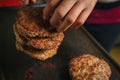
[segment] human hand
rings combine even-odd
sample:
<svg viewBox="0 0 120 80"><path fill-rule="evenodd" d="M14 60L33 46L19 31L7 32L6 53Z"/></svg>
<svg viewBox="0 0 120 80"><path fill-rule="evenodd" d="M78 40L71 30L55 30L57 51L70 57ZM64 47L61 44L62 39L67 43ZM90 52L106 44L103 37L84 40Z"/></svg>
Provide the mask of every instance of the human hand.
<svg viewBox="0 0 120 80"><path fill-rule="evenodd" d="M25 4L29 4L30 1L33 3L36 3L36 0L21 0L21 2L24 2Z"/></svg>
<svg viewBox="0 0 120 80"><path fill-rule="evenodd" d="M56 31L60 31L59 32L67 30L68 28L72 28L76 29L78 28L82 25L83 25L89 15L93 9L97 1L98 0L48 0L46 6L43 11L43 18L49 20L50 24L58 30Z"/></svg>

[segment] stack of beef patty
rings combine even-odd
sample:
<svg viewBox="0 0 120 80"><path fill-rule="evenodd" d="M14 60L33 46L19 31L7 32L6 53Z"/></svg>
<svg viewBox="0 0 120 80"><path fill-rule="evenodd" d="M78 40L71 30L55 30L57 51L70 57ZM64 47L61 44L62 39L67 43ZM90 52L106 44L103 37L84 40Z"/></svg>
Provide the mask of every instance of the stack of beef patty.
<svg viewBox="0 0 120 80"><path fill-rule="evenodd" d="M61 32L59 32L51 30L50 29L51 26L44 20L43 20L42 16L43 8L33 7L28 6L21 8L18 12L17 16L17 20L13 28L14 33L16 37L16 48L19 50L24 52L25 53L26 53L32 57L36 59L43 60L45 60L52 57L53 56L57 53L58 48L62 41L64 37L64 34Z"/></svg>

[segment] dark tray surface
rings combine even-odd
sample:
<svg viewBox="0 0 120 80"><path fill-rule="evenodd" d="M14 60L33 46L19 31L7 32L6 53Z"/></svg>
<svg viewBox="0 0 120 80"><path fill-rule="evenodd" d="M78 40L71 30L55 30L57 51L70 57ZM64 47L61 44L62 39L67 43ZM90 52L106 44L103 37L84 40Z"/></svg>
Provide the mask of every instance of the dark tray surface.
<svg viewBox="0 0 120 80"><path fill-rule="evenodd" d="M4 27L0 29L0 55L2 70L6 79L7 80L26 80L24 79L33 80L71 80L69 75L68 68L68 63L70 59L76 56L81 55L85 53L89 53L104 59L109 63L112 70L112 75L110 79L111 80L120 80L120 69L118 65L107 55L105 51L98 43L94 42L94 39L91 39L91 37L87 35L86 31L82 28L81 28L77 30L69 30L65 32L65 37L63 42L58 51L57 56L56 54L53 58L46 60L48 61L41 61L35 60L31 58L27 55L21 52L16 50L15 45L15 36L14 36L12 31L12 27L15 21L15 17L16 11L12 10L11 11L7 10L1 10L0 15L0 22L1 20L0 26Z"/></svg>

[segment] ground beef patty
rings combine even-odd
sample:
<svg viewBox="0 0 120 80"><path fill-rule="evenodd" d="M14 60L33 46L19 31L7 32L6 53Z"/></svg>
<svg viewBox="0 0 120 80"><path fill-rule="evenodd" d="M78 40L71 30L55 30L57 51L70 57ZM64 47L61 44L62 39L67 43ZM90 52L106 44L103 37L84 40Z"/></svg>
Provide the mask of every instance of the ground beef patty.
<svg viewBox="0 0 120 80"><path fill-rule="evenodd" d="M20 43L16 41L16 48L19 50L24 52L30 56L36 59L41 60L45 60L54 56L57 52L57 50L58 48L51 49L47 50L36 49L30 46L28 46L24 44L20 44Z"/></svg>
<svg viewBox="0 0 120 80"><path fill-rule="evenodd" d="M22 8L18 11L17 18L17 20L15 24L14 25L13 30L16 37L16 46L18 50L22 51L27 54L34 58L41 60L47 60L45 59L50 58L56 54L57 54L57 52L58 48L62 41L64 37L64 36L63 32L57 32L56 30L52 30L50 29L51 27L49 23L50 22L44 21L42 15L43 17L42 11L43 13L43 8L39 7L34 7L26 6Z"/></svg>
<svg viewBox="0 0 120 80"><path fill-rule="evenodd" d="M16 39L19 43L23 43L27 45L33 46L34 48L41 49L52 49L58 47L61 43L63 39L64 35L63 33L62 33L55 37L45 38L35 38L25 37L18 33L18 31L16 27L18 26L15 25L13 29L14 33L16 37Z"/></svg>
<svg viewBox="0 0 120 80"><path fill-rule="evenodd" d="M49 37L58 35L62 32L51 31L49 28L51 27L49 23L46 22L48 21L43 20L42 13L43 8L40 8L27 6L25 7L24 7L18 11L17 23L21 26L19 27L18 28L20 33L26 36L33 37L38 37L36 36L43 37Z"/></svg>
<svg viewBox="0 0 120 80"><path fill-rule="evenodd" d="M72 78L72 80L109 80L109 79L111 75L111 70L108 64L102 59L100 59L92 55L88 54L84 54L84 55L76 57L71 60L69 64L69 71Z"/></svg>

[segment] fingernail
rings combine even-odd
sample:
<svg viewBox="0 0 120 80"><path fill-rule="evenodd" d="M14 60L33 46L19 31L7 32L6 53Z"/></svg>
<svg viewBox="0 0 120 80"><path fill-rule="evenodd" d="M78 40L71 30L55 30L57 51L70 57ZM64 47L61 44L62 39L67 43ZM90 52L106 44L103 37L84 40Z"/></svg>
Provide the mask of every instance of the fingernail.
<svg viewBox="0 0 120 80"><path fill-rule="evenodd" d="M60 21L58 21L54 23L51 22L51 25L57 28L61 25L62 22Z"/></svg>
<svg viewBox="0 0 120 80"><path fill-rule="evenodd" d="M56 28L58 32L62 32L63 30L64 29L60 26L57 26Z"/></svg>
<svg viewBox="0 0 120 80"><path fill-rule="evenodd" d="M69 28L59 26L57 29L59 32L62 32L67 30Z"/></svg>
<svg viewBox="0 0 120 80"><path fill-rule="evenodd" d="M79 27L80 26L76 27L73 29L78 29Z"/></svg>
<svg viewBox="0 0 120 80"><path fill-rule="evenodd" d="M62 31L65 31L69 28L66 28Z"/></svg>
<svg viewBox="0 0 120 80"><path fill-rule="evenodd" d="M63 30L59 28L57 28L58 33L59 32L62 32Z"/></svg>

